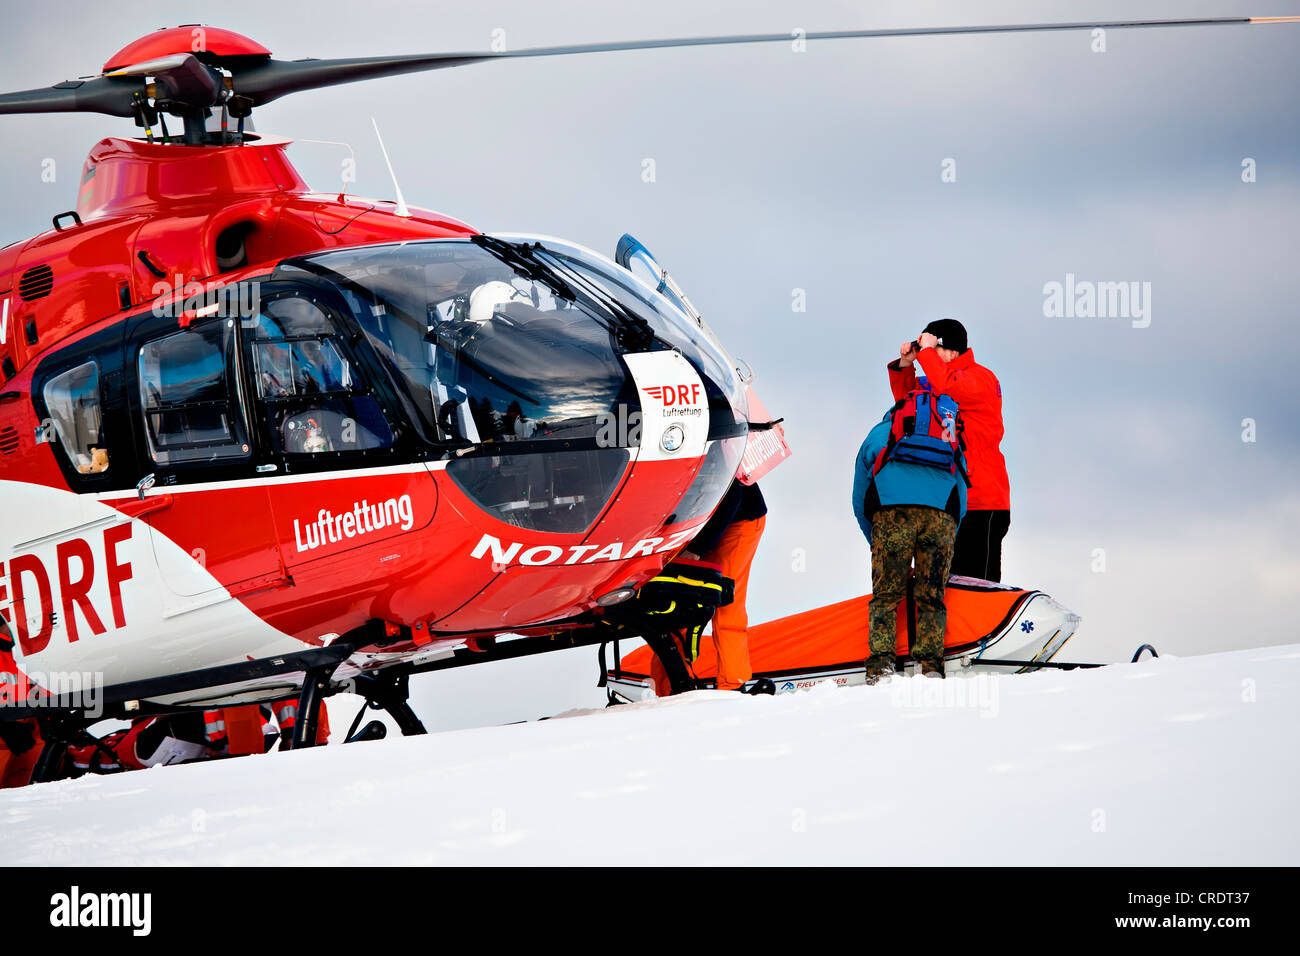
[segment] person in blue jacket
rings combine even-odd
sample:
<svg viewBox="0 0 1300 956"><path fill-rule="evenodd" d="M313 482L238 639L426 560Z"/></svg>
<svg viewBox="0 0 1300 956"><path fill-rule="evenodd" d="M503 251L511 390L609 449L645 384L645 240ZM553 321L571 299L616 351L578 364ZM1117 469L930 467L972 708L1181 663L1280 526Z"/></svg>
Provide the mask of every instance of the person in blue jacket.
<svg viewBox="0 0 1300 956"><path fill-rule="evenodd" d="M953 555L957 529L966 509L966 484L961 462L956 470L890 458L873 477L874 464L889 442L893 412L892 408L865 438L857 456L853 489L853 511L872 551L872 596L869 606L869 656L865 663L867 683L874 684L896 673L897 607L906 598L909 575L913 575L913 592L916 609L916 632L911 654L925 676L943 678L943 637L946 625L945 590Z"/></svg>

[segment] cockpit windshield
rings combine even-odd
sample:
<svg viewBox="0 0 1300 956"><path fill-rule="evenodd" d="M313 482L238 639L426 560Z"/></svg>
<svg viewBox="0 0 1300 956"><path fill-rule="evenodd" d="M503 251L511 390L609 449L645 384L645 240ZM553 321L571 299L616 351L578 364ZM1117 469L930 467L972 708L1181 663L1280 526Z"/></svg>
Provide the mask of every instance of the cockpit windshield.
<svg viewBox="0 0 1300 956"><path fill-rule="evenodd" d="M725 355L702 335L694 334L680 313L621 268L567 244L521 244L481 237L346 249L317 255L281 267L281 275L302 269L328 281L342 295L372 347L390 367L411 417L428 441L463 446L517 442L575 441L590 448L605 423L639 404L634 386L618 356L626 352L676 348L698 366L712 399L709 406L722 434L744 433L743 390Z"/></svg>
<svg viewBox="0 0 1300 956"><path fill-rule="evenodd" d="M594 252L579 245L552 238L535 239L544 258L559 262L597 282L624 307L636 311L647 319L657 338L677 349L697 364L708 386L718 389L725 402L711 402L711 414L715 415L729 404L736 423L747 422L747 403L744 385L732 361L707 326L696 323L669 299L648 286L637 276ZM713 422L710 435L732 434L736 432L720 430L721 422ZM528 241L530 236L510 236L517 241Z"/></svg>
<svg viewBox="0 0 1300 956"><path fill-rule="evenodd" d="M628 384L606 328L540 280L527 277L480 247L463 240L353 249L318 256L303 265L333 280L370 343L395 374L427 440L456 444L594 438L601 415L614 411Z"/></svg>

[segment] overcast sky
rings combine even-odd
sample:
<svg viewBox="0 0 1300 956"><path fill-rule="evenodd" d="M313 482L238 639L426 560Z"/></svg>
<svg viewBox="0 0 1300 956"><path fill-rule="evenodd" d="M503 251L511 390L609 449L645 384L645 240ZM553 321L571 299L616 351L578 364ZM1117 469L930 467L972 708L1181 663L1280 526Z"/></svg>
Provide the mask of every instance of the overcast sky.
<svg viewBox="0 0 1300 956"><path fill-rule="evenodd" d="M976 357L1003 382L1013 509L1003 580L1047 591L1085 618L1063 658L1116 660L1147 640L1166 653L1191 654L1296 640L1293 612L1300 591L1297 384L1300 223L1300 24L1110 31L1101 54L1088 32L812 42L802 54L785 45L633 52L495 63L295 95L257 112L258 129L295 138L349 141L357 158L356 194L393 196L368 120L378 119L408 203L449 213L485 230L540 232L569 238L611 254L620 234L632 231L662 259L734 353L753 364L766 406L785 421L794 456L762 483L771 512L751 580L750 620L761 621L868 591L869 555L849 509L853 453L890 401L884 365L928 320L949 315L965 322ZM249 34L282 59L488 49L498 28L509 47L690 35L1047 20L1296 13L1283 2L860 3L664 2L634 7L595 2L267 4L223 3L21 5L7 12L0 89L26 89L96 72L121 45L160 26L199 21ZM87 148L100 136L133 134L129 121L89 115L2 118L3 243L46 229L53 213L74 207L78 172ZM594 651L423 678L419 689L431 727L521 718L596 700ZM1044 316L1045 283L1077 281L1150 283L1149 320ZM290 153L314 187L337 191L343 149L299 142ZM41 182L43 159L56 160L57 182ZM956 182L940 179L946 159L955 160ZM1255 442L1243 442L1243 419L1254 419ZM793 311L794 290L805 290L807 311ZM1256 182L1242 182L1244 160L1253 159Z"/></svg>

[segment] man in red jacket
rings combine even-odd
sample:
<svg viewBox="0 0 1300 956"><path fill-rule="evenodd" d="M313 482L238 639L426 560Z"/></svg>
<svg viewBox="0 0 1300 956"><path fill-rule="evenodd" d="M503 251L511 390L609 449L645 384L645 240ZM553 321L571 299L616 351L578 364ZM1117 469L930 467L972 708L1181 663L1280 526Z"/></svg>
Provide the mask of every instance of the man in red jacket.
<svg viewBox="0 0 1300 956"><path fill-rule="evenodd" d="M891 389L897 401L917 386L917 361L932 390L949 396L957 402L965 429L966 461L971 484L965 516L958 530L950 574L1001 581L1001 544L1010 524L1009 482L1005 461L999 446L1004 433L1002 417L1002 392L997 377L988 369L975 363L963 325L955 319L942 319L930 323L915 342L906 342L900 348L900 357L888 365Z"/></svg>

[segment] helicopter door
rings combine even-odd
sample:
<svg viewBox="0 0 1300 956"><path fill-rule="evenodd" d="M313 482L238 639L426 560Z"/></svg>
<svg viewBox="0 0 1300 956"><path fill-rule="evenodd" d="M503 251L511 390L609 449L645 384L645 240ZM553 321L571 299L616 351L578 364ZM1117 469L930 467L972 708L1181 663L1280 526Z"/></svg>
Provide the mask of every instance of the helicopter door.
<svg viewBox="0 0 1300 956"><path fill-rule="evenodd" d="M126 362L136 378L133 399L142 431L145 478L140 483L138 501L127 510L149 523L157 567L171 597L164 596L165 607L173 614L286 582L274 537L269 498L255 466L248 425L241 399L237 320L218 317L180 329L175 318L147 318L135 327Z"/></svg>
<svg viewBox="0 0 1300 956"><path fill-rule="evenodd" d="M392 420L344 322L329 298L316 289L289 282L267 282L261 286L258 310L241 328L243 358L251 380L250 401L266 468L286 477L267 485L282 563L294 575L305 564L335 558L347 551L388 541L399 552L395 539L429 525L437 505L437 487L426 465L398 455Z"/></svg>

